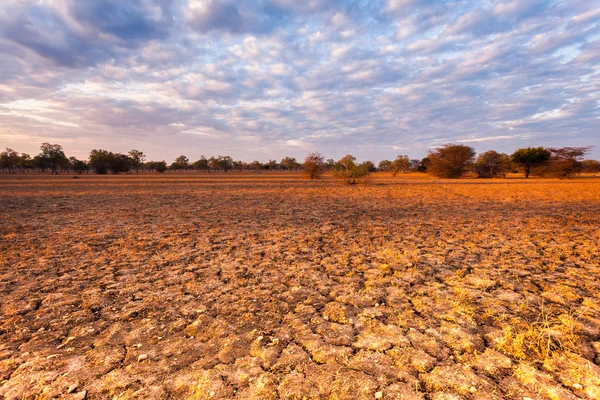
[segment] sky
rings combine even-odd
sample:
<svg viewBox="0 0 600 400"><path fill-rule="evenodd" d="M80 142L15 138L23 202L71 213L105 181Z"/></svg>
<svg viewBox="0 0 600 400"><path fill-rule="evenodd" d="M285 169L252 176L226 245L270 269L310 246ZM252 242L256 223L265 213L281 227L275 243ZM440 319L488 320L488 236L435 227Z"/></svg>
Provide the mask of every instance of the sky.
<svg viewBox="0 0 600 400"><path fill-rule="evenodd" d="M596 146L587 157L600 159L600 8L598 0L504 0L492 1L456 0L245 0L0 0L0 146L36 155L42 142L61 143L67 154L85 159L92 148L124 153L131 149L143 150L149 159L171 161L181 153L194 160L202 156L231 155L234 159L265 161L290 156L300 159L314 150L336 160L349 153L361 160L392 159L403 153L417 159L445 143L466 144L481 152L492 149L509 153L522 146Z"/></svg>

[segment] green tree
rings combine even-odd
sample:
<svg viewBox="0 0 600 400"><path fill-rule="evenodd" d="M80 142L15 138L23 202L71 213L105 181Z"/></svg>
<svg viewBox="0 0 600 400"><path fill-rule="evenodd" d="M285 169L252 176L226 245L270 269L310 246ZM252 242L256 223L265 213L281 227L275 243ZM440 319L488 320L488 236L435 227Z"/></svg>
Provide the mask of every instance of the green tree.
<svg viewBox="0 0 600 400"><path fill-rule="evenodd" d="M16 168L19 162L20 158L18 152L12 149L7 147L5 151L0 154L0 163L3 169L7 169L9 173L16 174Z"/></svg>
<svg viewBox="0 0 600 400"><path fill-rule="evenodd" d="M409 170L410 166L410 160L408 156L404 155L399 155L391 164L391 168L392 176L396 177L399 172L406 172Z"/></svg>
<svg viewBox="0 0 600 400"><path fill-rule="evenodd" d="M210 168L208 162L208 160L203 156L201 156L201 158L193 163L192 166L194 169L199 170L205 171L209 169Z"/></svg>
<svg viewBox="0 0 600 400"><path fill-rule="evenodd" d="M132 166L135 170L137 175L139 173L139 169L142 165L145 162L146 158L145 154L141 151L133 149L128 152L129 158L130 156Z"/></svg>
<svg viewBox="0 0 600 400"><path fill-rule="evenodd" d="M381 160L378 165L378 169L383 172L390 172L392 167L392 162L389 160Z"/></svg>
<svg viewBox="0 0 600 400"><path fill-rule="evenodd" d="M336 178L341 179L348 184L355 184L360 182L366 178L369 174L369 164L365 163L357 164L355 156L347 155L341 159L337 162L337 166L331 171Z"/></svg>
<svg viewBox="0 0 600 400"><path fill-rule="evenodd" d="M65 154L61 145L57 144L52 144L45 142L40 146L41 152L39 156L44 162L51 170L52 174L58 174L61 167L65 167L69 165L69 161Z"/></svg>
<svg viewBox="0 0 600 400"><path fill-rule="evenodd" d="M430 164L427 170L435 176L443 178L459 178L466 172L469 170L473 163L475 155L474 149L468 146L462 145L447 144L434 151L430 151L428 156Z"/></svg>
<svg viewBox="0 0 600 400"><path fill-rule="evenodd" d="M174 162L170 165L170 169L178 171L183 170L187 170L189 167L189 160L186 156L182 155L180 155L180 156L176 158Z"/></svg>
<svg viewBox="0 0 600 400"><path fill-rule="evenodd" d="M550 151L542 147L537 147L535 148L530 147L526 148L522 148L515 151L510 157L511 161L523 167L525 172L525 176L527 179L530 175L532 167L540 166L549 160L551 155Z"/></svg>
<svg viewBox="0 0 600 400"><path fill-rule="evenodd" d="M79 174L82 174L83 172L87 172L89 168L87 163L85 161L77 159L76 157L70 157L69 159L71 167L73 171Z"/></svg>
<svg viewBox="0 0 600 400"><path fill-rule="evenodd" d="M17 163L23 173L27 170L33 168L33 161L30 155L25 153L22 153L19 157L18 163Z"/></svg>

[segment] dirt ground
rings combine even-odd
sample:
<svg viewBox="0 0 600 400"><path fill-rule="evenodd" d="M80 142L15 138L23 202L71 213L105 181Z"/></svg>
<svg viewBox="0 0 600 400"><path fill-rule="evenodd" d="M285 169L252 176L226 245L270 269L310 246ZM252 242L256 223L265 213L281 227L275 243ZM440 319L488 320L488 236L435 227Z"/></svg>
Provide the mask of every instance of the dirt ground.
<svg viewBox="0 0 600 400"><path fill-rule="evenodd" d="M405 399L600 399L600 179L546 180L433 180L417 174L394 178L378 175L367 185L349 187L328 179L317 182L302 180L295 174L167 174L108 176L0 175L0 399Z"/></svg>

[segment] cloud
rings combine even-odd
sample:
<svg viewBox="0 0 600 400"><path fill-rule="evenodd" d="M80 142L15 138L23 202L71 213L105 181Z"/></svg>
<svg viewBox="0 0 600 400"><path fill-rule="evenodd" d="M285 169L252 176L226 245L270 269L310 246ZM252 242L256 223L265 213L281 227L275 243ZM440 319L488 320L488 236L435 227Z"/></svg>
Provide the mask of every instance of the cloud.
<svg viewBox="0 0 600 400"><path fill-rule="evenodd" d="M241 159L268 159L290 155L298 158L315 149L333 158L351 153L362 159L394 158L399 150L415 158L424 156L429 148L446 142L467 143L482 152L491 148L508 153L522 145L581 145L597 143L600 96L599 55L600 13L587 2L510 0L496 2L412 0L317 1L259 0L135 0L124 2L113 0L0 0L6 11L0 18L0 144L36 154L38 142L57 139L73 154L84 158L91 147L124 152L135 146L146 151L150 158L170 159L183 153L194 159L201 155L228 154Z"/></svg>

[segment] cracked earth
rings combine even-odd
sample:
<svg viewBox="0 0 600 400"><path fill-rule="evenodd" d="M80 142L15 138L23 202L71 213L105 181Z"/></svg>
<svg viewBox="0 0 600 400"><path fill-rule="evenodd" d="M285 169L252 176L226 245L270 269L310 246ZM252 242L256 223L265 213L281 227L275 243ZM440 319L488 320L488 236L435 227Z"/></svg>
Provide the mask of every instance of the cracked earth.
<svg viewBox="0 0 600 400"><path fill-rule="evenodd" d="M328 179L316 182L302 180L296 174L168 174L164 175L55 177L36 175L0 177L0 399L402 399L600 399L600 179L553 180L479 180L439 181L416 175L394 178L380 175L364 186L349 187Z"/></svg>

